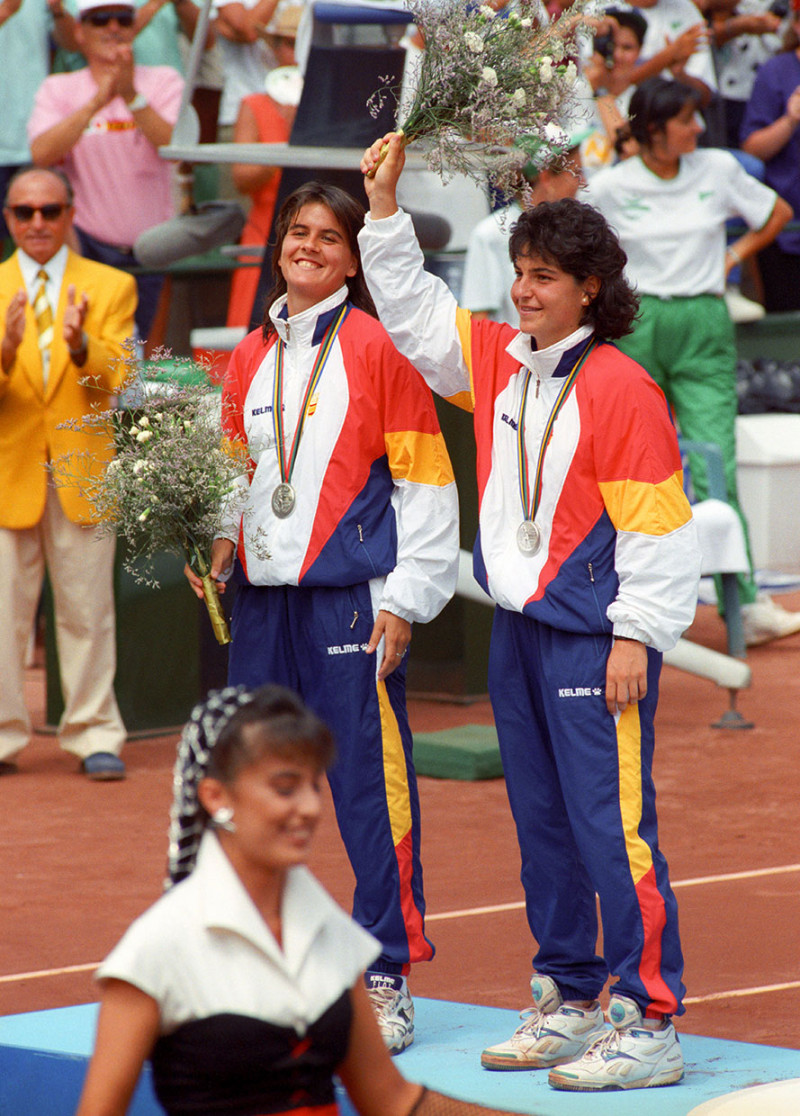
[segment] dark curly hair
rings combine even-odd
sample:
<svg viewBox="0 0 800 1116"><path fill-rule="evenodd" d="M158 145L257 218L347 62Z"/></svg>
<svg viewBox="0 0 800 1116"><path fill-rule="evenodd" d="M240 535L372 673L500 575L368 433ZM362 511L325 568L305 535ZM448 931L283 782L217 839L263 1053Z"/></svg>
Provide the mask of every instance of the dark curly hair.
<svg viewBox="0 0 800 1116"><path fill-rule="evenodd" d="M580 283L595 275L600 281L600 290L584 311L581 323L592 325L599 340L614 340L632 332L640 301L624 276L627 257L617 237L601 214L591 206L569 197L553 202L542 202L522 214L512 227L509 243L509 251L512 262L521 256L537 255L553 263Z"/></svg>
<svg viewBox="0 0 800 1116"><path fill-rule="evenodd" d="M265 342L274 328L269 315L269 309L273 302L287 292L286 282L278 265L284 240L296 216L305 205L318 203L324 205L331 211L344 232L348 246L358 263L356 275L346 279L350 300L354 305L373 317L378 316L363 274L357 237L364 220L364 208L349 194L335 186L316 181L311 181L301 186L288 197L282 206L275 224L276 243L272 255L272 267L273 285L266 297L264 319L261 325Z"/></svg>
<svg viewBox="0 0 800 1116"><path fill-rule="evenodd" d="M687 103L692 102L696 109L700 107L701 99L697 91L680 82L656 77L647 80L637 87L630 101L629 110L631 133L643 148L651 148L653 135L664 130L667 122L679 114Z"/></svg>

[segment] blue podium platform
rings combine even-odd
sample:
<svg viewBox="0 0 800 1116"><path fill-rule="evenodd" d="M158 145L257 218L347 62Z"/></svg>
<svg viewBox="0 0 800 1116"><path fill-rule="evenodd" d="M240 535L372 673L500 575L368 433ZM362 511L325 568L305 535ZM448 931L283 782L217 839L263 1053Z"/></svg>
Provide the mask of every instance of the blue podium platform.
<svg viewBox="0 0 800 1116"><path fill-rule="evenodd" d="M519 1020L514 1011L431 1000L416 999L417 1036L414 1045L400 1056L397 1063L407 1077L459 1098L505 1110L541 1116L686 1116L701 1103L747 1088L800 1077L800 1051L684 1035L682 1039L687 1074L681 1085L657 1089L588 1095L557 1092L548 1088L546 1074L533 1072L487 1072L479 1066L480 1049L509 1035ZM94 1004L0 1018L0 1113L4 1116L73 1116L93 1041L97 1009ZM154 1099L148 1071L142 1078L128 1116L162 1116L162 1111ZM339 1103L344 1116L353 1116L354 1111L344 1096Z"/></svg>

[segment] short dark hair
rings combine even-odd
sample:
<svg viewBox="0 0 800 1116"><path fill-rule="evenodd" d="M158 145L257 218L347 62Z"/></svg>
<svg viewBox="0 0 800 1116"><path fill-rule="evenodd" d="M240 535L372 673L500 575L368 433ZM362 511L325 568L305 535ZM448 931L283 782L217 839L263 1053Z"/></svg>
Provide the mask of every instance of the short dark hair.
<svg viewBox="0 0 800 1116"><path fill-rule="evenodd" d="M74 193L72 185L65 173L56 167L40 167L33 164L22 167L15 171L8 181L3 205L7 208L12 187L18 180L27 175L33 173L49 174L57 179L64 186L67 197L67 205L72 207L74 203Z"/></svg>
<svg viewBox="0 0 800 1116"><path fill-rule="evenodd" d="M613 17L619 26L627 28L633 32L640 46L643 44L647 29L647 20L639 11L635 10L628 11L615 8L608 8L605 12L606 16Z"/></svg>
<svg viewBox="0 0 800 1116"><path fill-rule="evenodd" d="M287 292L287 285L278 265L284 240L298 212L307 204L323 204L330 210L344 231L349 248L358 263L358 269L355 275L346 279L350 300L353 304L373 317L379 317L364 277L357 238L364 221L364 209L349 193L335 186L312 180L297 189L284 201L275 223L275 242L271 264L273 286L267 294L262 329L265 342L274 328L269 315L269 309L273 302Z"/></svg>
<svg viewBox="0 0 800 1116"><path fill-rule="evenodd" d="M330 730L302 701L292 690L276 685L265 685L254 692L250 700L239 707L222 728L211 751L205 774L227 785L233 784L240 771L266 756L306 760L323 771L333 762L335 750Z"/></svg>
<svg viewBox="0 0 800 1116"><path fill-rule="evenodd" d="M585 309L582 324L591 324L600 340L614 340L631 332L640 302L624 275L627 257L617 237L600 212L589 205L571 198L550 202L543 202L524 212L512 227L508 250L513 263L520 256L537 255L554 262L561 270L574 277L579 283L594 275L600 280L600 291Z"/></svg>
<svg viewBox="0 0 800 1116"><path fill-rule="evenodd" d="M631 99L628 113L631 123L631 133L642 147L650 148L654 134L663 131L668 121L672 119L680 113L687 103L692 102L697 109L700 105L700 95L696 90L679 82L654 76L637 87Z"/></svg>

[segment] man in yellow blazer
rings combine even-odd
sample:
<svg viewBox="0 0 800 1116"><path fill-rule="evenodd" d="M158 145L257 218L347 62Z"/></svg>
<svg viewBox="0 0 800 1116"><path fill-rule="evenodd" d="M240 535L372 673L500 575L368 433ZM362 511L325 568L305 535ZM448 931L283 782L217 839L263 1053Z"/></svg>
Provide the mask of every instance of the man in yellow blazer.
<svg viewBox="0 0 800 1116"><path fill-rule="evenodd" d="M29 741L31 726L24 699L24 663L46 566L54 594L57 642L65 707L58 731L60 746L80 758L83 774L94 780L124 779L125 767L119 756L126 736L113 691L116 657L113 584L114 539L98 537L91 525L91 509L76 488L56 488L45 466L66 454L87 451L100 461L110 459L114 447L96 434L58 427L69 420L79 420L96 406L107 410L124 375L123 343L133 335L136 288L132 276L76 255L66 245L73 218L72 192L66 177L53 170L21 170L9 183L3 214L18 250L0 269L0 617L0 776L17 771L16 755Z"/></svg>

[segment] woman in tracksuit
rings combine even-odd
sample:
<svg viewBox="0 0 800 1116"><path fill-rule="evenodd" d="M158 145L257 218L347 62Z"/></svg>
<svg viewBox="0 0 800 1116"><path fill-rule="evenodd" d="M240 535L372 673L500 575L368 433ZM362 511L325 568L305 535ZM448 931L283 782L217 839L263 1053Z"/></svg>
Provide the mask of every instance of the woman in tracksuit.
<svg viewBox="0 0 800 1116"><path fill-rule="evenodd" d="M571 199L536 206L513 226L510 249L516 276L512 290L521 328L471 319L441 282L426 273L408 216L396 207L395 188L403 160L400 138L389 135L387 157L378 165L384 140L370 147L362 163L371 209L360 238L364 271L383 323L394 341L436 391L474 413L479 497L479 533L474 556L475 576L497 604L491 647L489 684L512 811L517 825L529 925L539 948L534 960L533 1009L510 1040L483 1052L487 1069L551 1068L550 1083L557 1088L583 1090L660 1085L680 1080L684 1065L670 1016L682 1012L682 962L676 906L658 839L651 765L661 652L673 646L694 615L700 552L683 484L677 441L664 396L648 374L609 342L629 331L638 305L622 274L626 255L599 213ZM597 998L610 972L616 975L607 1031ZM595 893L600 896L605 956L598 956Z"/></svg>

